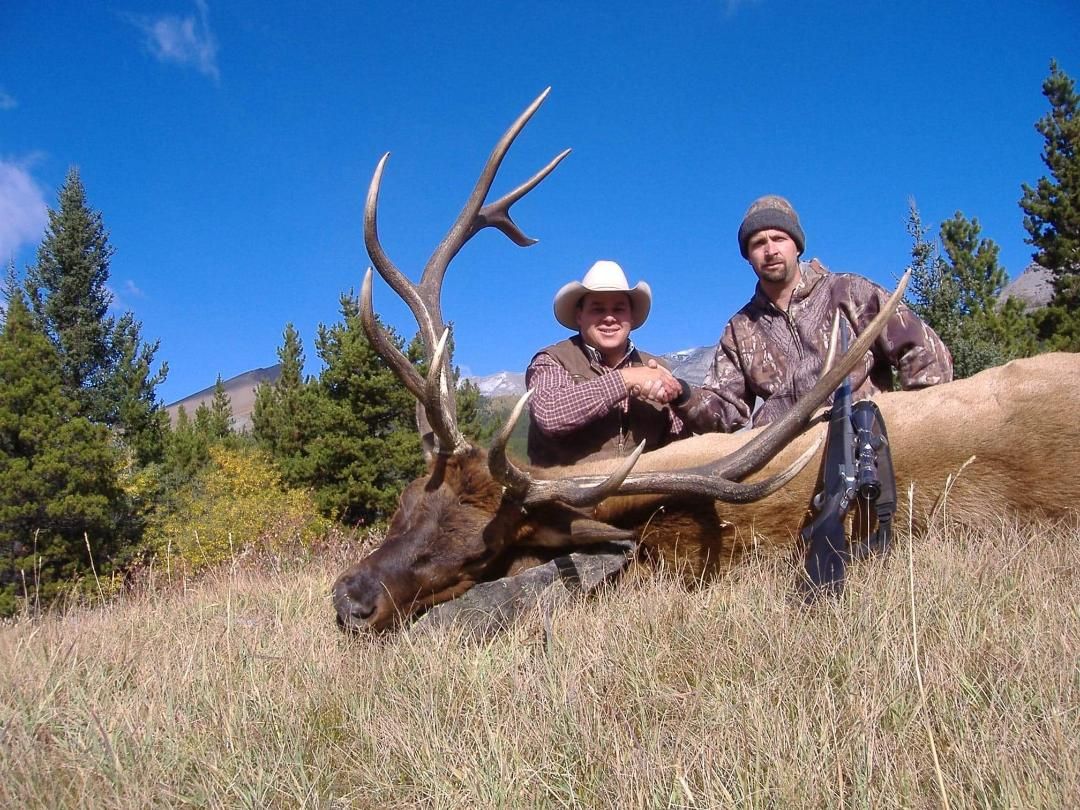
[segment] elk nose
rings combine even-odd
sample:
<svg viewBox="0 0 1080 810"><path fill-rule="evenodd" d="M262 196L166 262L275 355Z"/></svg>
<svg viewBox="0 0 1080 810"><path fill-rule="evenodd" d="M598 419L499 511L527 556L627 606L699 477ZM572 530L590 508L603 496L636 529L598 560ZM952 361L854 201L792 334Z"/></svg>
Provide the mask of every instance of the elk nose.
<svg viewBox="0 0 1080 810"><path fill-rule="evenodd" d="M356 630L365 628L376 610L375 600L367 597L354 595L346 582L338 582L334 589L333 601L337 615L337 623L345 629Z"/></svg>

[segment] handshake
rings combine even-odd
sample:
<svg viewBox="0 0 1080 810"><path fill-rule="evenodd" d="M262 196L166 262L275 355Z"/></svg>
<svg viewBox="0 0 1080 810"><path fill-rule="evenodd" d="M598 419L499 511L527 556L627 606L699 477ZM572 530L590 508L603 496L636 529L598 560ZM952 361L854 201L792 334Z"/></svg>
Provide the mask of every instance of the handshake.
<svg viewBox="0 0 1080 810"><path fill-rule="evenodd" d="M627 367L619 370L630 395L636 398L666 405L682 398L684 394L689 395L689 385L672 375L669 371L651 358L645 366Z"/></svg>

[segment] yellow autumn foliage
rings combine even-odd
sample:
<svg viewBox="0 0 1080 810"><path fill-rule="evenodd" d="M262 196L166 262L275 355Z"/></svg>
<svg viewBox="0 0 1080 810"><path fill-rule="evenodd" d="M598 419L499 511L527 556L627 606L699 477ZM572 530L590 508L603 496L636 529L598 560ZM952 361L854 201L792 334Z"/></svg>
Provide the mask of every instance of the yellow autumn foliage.
<svg viewBox="0 0 1080 810"><path fill-rule="evenodd" d="M252 447L231 448L221 444L210 447L210 463L177 496L169 513L160 517L152 531L150 546L163 561L167 556L175 565L178 556L190 572L228 560L250 550L273 551L292 545L309 545L328 531L332 523L319 515L310 492L288 488L267 454Z"/></svg>

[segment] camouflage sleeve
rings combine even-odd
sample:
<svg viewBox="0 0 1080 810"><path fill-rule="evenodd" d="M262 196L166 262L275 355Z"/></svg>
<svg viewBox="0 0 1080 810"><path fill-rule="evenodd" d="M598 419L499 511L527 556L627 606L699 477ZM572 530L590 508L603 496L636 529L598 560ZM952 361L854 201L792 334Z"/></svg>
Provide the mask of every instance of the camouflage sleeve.
<svg viewBox="0 0 1080 810"><path fill-rule="evenodd" d="M916 315L907 304L902 302L875 344L874 352L882 357L897 370L900 386L904 389L921 388L951 381L953 377L953 364L950 352L936 332ZM860 333L883 306L889 295L883 288L860 276L852 275L847 305L854 323Z"/></svg>
<svg viewBox="0 0 1080 810"><path fill-rule="evenodd" d="M739 363L739 355L735 345L733 328L729 322L717 346L713 362L707 371L703 386L692 390L689 400L683 404L675 407L676 413L693 433L721 432L734 432L748 423L753 409L755 397L746 384L746 378Z"/></svg>

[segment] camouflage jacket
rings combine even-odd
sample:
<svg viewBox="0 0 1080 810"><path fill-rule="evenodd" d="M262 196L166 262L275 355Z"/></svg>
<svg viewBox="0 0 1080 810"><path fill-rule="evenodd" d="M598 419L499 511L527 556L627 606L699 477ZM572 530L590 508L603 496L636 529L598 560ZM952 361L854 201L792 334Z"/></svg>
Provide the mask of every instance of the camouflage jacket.
<svg viewBox="0 0 1080 810"><path fill-rule="evenodd" d="M695 432L732 431L751 423L762 426L782 415L813 386L819 376L827 350L833 314L838 308L856 336L863 331L889 297L885 290L860 275L830 272L816 260L800 263L802 278L791 297L787 312L778 309L758 286L752 299L726 325L702 389L696 389L687 405L677 410ZM894 368L903 389L920 388L952 380L952 356L937 334L902 302L869 352L849 377L855 400L894 388ZM764 402L755 414L754 407L759 398Z"/></svg>

